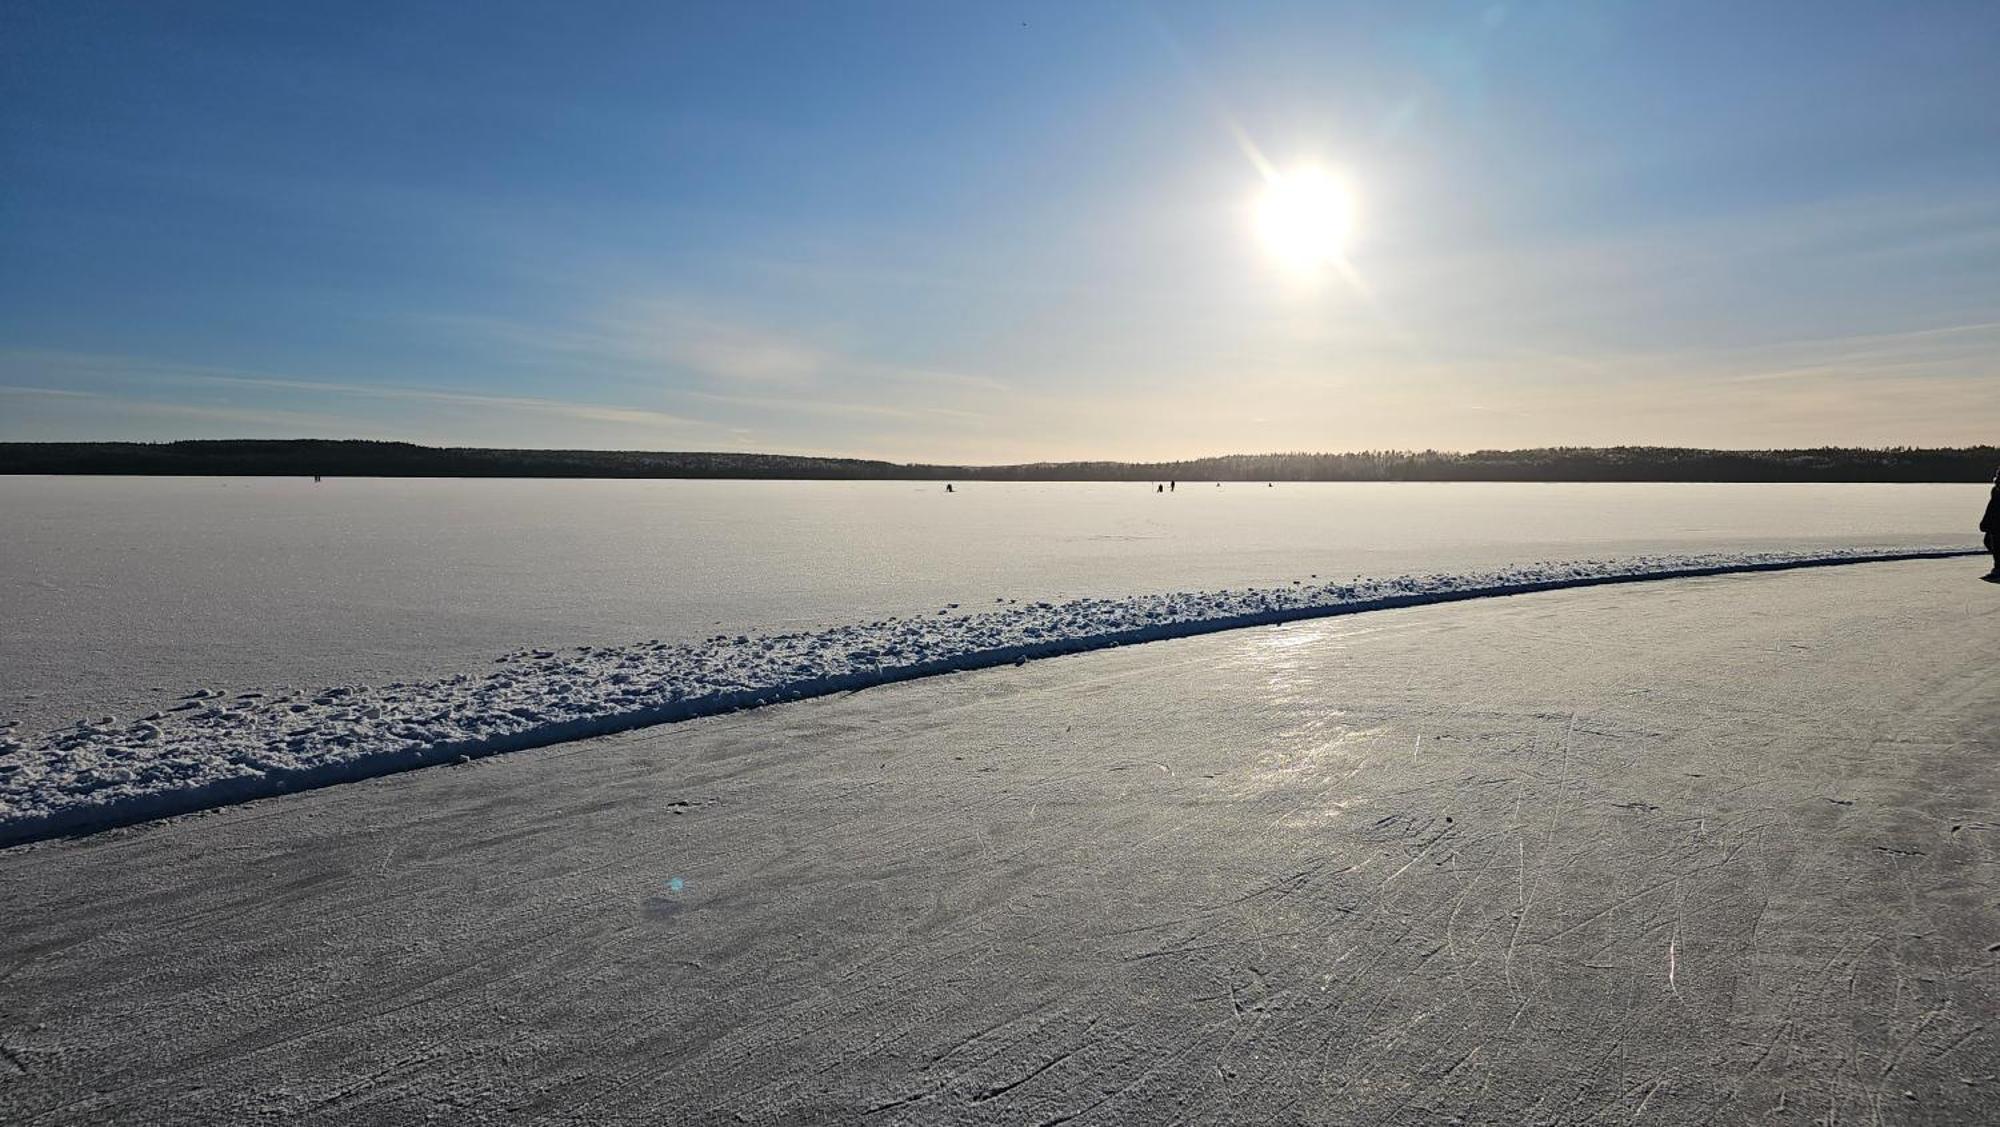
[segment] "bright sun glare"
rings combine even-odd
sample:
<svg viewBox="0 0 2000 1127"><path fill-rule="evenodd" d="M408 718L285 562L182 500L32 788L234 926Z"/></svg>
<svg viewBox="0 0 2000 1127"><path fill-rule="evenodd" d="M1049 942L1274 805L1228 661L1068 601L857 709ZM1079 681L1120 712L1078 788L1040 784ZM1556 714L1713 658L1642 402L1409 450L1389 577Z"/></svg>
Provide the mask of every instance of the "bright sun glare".
<svg viewBox="0 0 2000 1127"><path fill-rule="evenodd" d="M1277 258L1293 268L1309 270L1340 262L1353 227L1355 205L1352 193L1343 181L1321 169L1305 169L1270 177L1257 209L1258 231L1266 247Z"/></svg>

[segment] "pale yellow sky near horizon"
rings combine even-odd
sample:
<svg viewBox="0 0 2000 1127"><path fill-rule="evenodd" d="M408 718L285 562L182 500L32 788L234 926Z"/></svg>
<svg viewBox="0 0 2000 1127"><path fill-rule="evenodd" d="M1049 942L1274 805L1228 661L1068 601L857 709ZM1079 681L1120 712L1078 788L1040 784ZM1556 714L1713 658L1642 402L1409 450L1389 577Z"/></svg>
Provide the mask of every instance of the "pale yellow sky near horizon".
<svg viewBox="0 0 2000 1127"><path fill-rule="evenodd" d="M2000 443L2000 5L1623 5L1504 0L1466 4L1032 4L1032 17L967 4L872 10L713 5L493 9L471 41L451 14L414 7L385 22L330 8L208 13L133 5L113 19L28 0L0 122L10 140L0 252L0 440L362 436L461 445L742 450L948 462L1174 458L1238 452L1639 444L1723 447ZM410 45L457 43L447 59Z"/></svg>

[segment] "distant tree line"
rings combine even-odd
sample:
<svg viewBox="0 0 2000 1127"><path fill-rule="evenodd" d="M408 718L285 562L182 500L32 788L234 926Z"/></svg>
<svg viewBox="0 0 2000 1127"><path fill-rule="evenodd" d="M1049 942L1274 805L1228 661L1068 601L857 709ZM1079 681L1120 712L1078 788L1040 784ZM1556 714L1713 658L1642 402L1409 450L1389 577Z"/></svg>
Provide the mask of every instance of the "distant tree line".
<svg viewBox="0 0 2000 1127"><path fill-rule="evenodd" d="M0 443L0 474L255 476L771 479L1066 481L1459 481L1877 482L1976 482L1990 480L2000 461L2000 449L1990 446L1962 448L1824 448L1781 450L1719 450L1667 447L1567 447L1459 452L1429 450L1237 455L1166 462L1050 462L994 466L943 465L747 453L448 448L363 440L202 440L161 443Z"/></svg>

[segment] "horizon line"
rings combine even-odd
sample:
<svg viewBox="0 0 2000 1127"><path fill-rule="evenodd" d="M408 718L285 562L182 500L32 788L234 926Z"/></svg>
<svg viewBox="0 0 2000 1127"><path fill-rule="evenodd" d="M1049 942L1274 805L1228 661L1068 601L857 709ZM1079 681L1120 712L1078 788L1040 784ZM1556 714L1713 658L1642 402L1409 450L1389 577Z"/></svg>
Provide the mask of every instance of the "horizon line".
<svg viewBox="0 0 2000 1127"><path fill-rule="evenodd" d="M845 454L687 448L451 445L362 437L323 437L217 438L146 440L0 440L0 451L24 448L116 449L121 448L228 447L375 446L441 453L532 454L724 458L859 463L901 468L996 470L1072 466L1141 467L1276 458L1456 458L1540 454L1581 455L1628 452L1668 455L1742 456L1801 454L1970 456L2000 452L2000 444L1946 445L1911 444L1720 447L1635 443L1497 446L1466 448L1412 447L1264 450L1148 458L1079 457L1005 462L960 462Z"/></svg>

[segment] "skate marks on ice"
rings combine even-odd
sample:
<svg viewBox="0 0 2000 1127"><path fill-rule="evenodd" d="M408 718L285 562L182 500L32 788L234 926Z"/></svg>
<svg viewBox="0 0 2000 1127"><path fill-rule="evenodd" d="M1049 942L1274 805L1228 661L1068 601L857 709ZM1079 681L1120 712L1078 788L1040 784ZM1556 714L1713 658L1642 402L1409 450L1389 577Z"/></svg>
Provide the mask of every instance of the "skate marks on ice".
<svg viewBox="0 0 2000 1127"><path fill-rule="evenodd" d="M893 618L792 634L715 636L701 643L652 642L504 654L484 672L385 686L335 685L315 692L199 689L135 721L101 716L25 737L0 724L0 845L76 834L400 771L937 674L1246 627L1398 607L1635 581L1965 555L1961 549L1746 552L1523 564L1486 572L1415 575L1298 585L1002 605L971 612L954 603L934 616Z"/></svg>
<svg viewBox="0 0 2000 1127"><path fill-rule="evenodd" d="M0 1084L0 1116L11 1122L211 1122L277 1115L309 1122L1206 1123L1977 1122L1995 1105L1996 853L1993 611L1954 601L1935 564L1895 566L1413 610L1274 628L893 687L305 795L0 857L0 894L29 922L0 938L0 1037L25 1074Z"/></svg>

